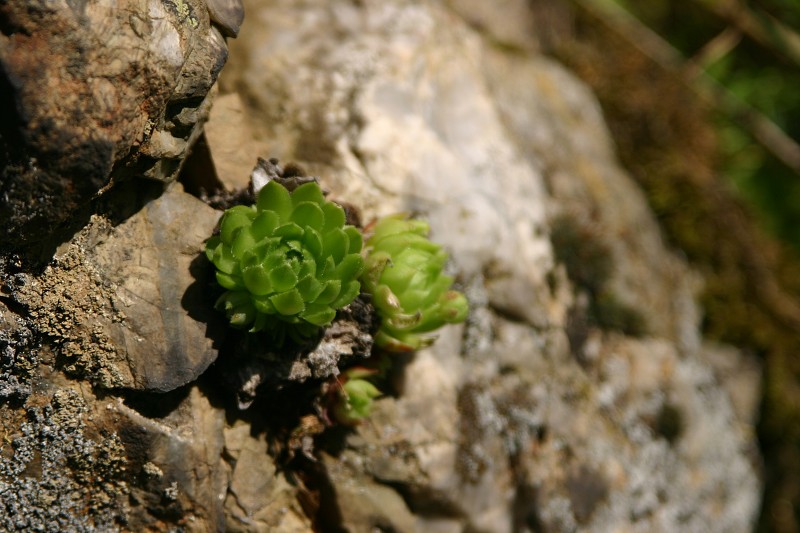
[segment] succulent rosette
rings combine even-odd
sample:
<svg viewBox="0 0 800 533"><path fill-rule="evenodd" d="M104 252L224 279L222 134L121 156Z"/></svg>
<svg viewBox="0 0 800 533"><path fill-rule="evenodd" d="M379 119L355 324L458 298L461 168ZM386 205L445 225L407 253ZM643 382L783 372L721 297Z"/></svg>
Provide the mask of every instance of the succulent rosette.
<svg viewBox="0 0 800 533"><path fill-rule="evenodd" d="M372 410L375 398L381 395L380 389L366 379L375 374L374 370L356 367L345 371L340 379L341 386L336 397L332 412L335 417L340 423L348 425L356 425L369 416Z"/></svg>
<svg viewBox="0 0 800 533"><path fill-rule="evenodd" d="M206 242L206 255L216 268L216 280L226 291L217 301L216 308L225 312L232 326L252 331L270 330L282 335L287 331L294 336L307 337L333 321L337 310L352 302L360 292L359 276L363 270L362 237L355 227L345 225L345 213L341 207L325 199L319 185L314 182L302 184L291 193L276 181L270 181L259 192L256 204L252 206L237 206L227 210L221 219L219 234Z"/></svg>
<svg viewBox="0 0 800 533"><path fill-rule="evenodd" d="M451 289L453 278L442 273L448 256L441 246L428 240L429 226L425 221L408 219L402 214L381 219L375 224L372 236L367 241L367 259L362 281L366 291L372 294L373 302L381 317L381 325L374 342L384 349L395 351L412 351L429 344L434 340L426 334L448 323L462 322L468 314L468 304L464 295Z"/></svg>

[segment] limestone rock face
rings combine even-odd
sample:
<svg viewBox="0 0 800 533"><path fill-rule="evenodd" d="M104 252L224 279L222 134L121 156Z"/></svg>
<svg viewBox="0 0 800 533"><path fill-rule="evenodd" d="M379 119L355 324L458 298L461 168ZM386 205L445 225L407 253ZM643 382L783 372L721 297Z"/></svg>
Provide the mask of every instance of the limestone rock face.
<svg viewBox="0 0 800 533"><path fill-rule="evenodd" d="M465 21L436 2L333 3L251 2L246 7L259 30L242 34L223 85L252 94L252 112L273 153L310 164L328 178L336 194L362 207L365 220L396 211L412 211L431 221L433 238L447 246L456 273L473 306L466 328L451 328L407 367L402 396L380 400L374 417L358 428L339 457L326 460L342 524L354 531L386 526L398 531L608 531L621 528L649 531L750 529L758 509L759 480L750 458L755 448L752 431L741 433L741 424L753 424L756 405L735 411L711 360L716 350L702 341L695 299L698 278L666 248L644 197L617 162L599 108L589 91L563 68L539 55L522 39L527 54L511 54L484 41ZM742 366L750 390L757 391L758 376ZM515 24L528 25L536 13L527 12ZM527 28L515 26L508 33L521 39ZM474 24L479 11L464 17ZM402 500L384 494L393 488Z"/></svg>
<svg viewBox="0 0 800 533"><path fill-rule="evenodd" d="M0 6L0 93L4 116L0 134L0 190L5 198L0 208L0 222L6 230L0 238L0 244L19 244L44 238L99 193L117 181L130 176L143 176L167 182L175 180L188 148L198 134L209 109L211 89L227 56L227 46L202 0L171 1L151 0L126 0L122 2L10 1Z"/></svg>
<svg viewBox="0 0 800 533"><path fill-rule="evenodd" d="M285 398L315 396L313 371L300 383L254 388L243 412L223 388L221 364L206 370L229 339L214 330L213 293L200 251L221 214L174 185L162 192L131 181L100 201L86 224L39 270L27 268L23 257L0 254L0 424L14 444L0 458L0 523L5 529L283 532L391 530L400 532L747 531L756 520L760 488L754 461L759 369L734 347L709 344L701 335L695 293L698 278L665 244L643 196L615 159L611 140L593 95L562 66L537 54L528 26L538 13L525 1L504 2L515 16L470 7L475 2L250 0L247 17L220 83L231 117L212 119L207 137L217 172L231 189L258 156L300 161L334 197L357 207L364 222L402 210L430 220L432 238L447 247L451 272L472 306L465 325L444 327L434 345L398 362L397 393L378 399L372 416L357 428L325 430L313 414L298 426L284 424L298 406ZM23 179L26 171L54 177L55 168L75 182L73 194L57 198L61 218L107 183L110 174L145 168L157 179L171 180L189 133L177 123L205 105L202 99L181 100L189 111L155 119L165 130L143 137L146 118L118 113L120 122L79 138L111 147L99 155L80 159L102 170L86 174L67 164L80 145L52 158L53 166L23 166L1 186L22 192L15 184L67 184ZM172 25L178 16L211 27L199 3L153 2L149 30L174 36L179 49L196 38ZM33 206L7 220L27 236L52 215ZM212 80L194 73L168 90L156 83L163 104ZM0 46L2 62L34 33L5 31ZM25 96L36 113L48 103L19 84L12 94ZM214 22L235 35L236 20L219 11ZM282 430L295 445L288 452L275 446ZM515 47L496 46L504 24ZM77 97L89 118L101 106ZM9 194L16 214L24 196ZM60 83L51 90L82 95ZM120 83L113 90L147 93ZM261 153L238 150L249 142ZM94 118L80 126L94 132Z"/></svg>

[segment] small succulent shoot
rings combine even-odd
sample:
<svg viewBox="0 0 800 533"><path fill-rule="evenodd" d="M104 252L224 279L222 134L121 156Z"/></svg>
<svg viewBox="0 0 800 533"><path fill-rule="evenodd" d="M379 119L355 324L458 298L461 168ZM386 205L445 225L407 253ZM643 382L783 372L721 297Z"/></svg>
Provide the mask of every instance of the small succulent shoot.
<svg viewBox="0 0 800 533"><path fill-rule="evenodd" d="M225 313L232 326L255 332L263 330L273 333L281 343L287 331L293 338L309 338L333 320L337 310L351 303L360 293L359 277L364 267L361 233L354 227L345 225L345 213L341 207L325 199L317 182L304 183L290 193L285 187L271 180L261 189L254 206L236 206L227 210L221 219L219 234L206 242L206 255L215 266L217 282L226 290L216 302L216 308Z"/></svg>
<svg viewBox="0 0 800 533"><path fill-rule="evenodd" d="M376 373L375 370L359 367L354 367L344 372L338 380L341 385L338 389L332 409L332 413L339 423L352 426L358 424L371 414L375 398L382 394L377 387L366 379Z"/></svg>
<svg viewBox="0 0 800 533"><path fill-rule="evenodd" d="M425 221L409 219L404 215L396 215L381 219L374 225L373 234L367 241L367 255L365 269L361 279L366 291L372 294L373 302L381 317L381 326L375 337L376 345L390 351L413 351L433 343L433 338L427 334L446 324L463 322L468 314L468 302L464 295L451 289L453 278L444 274L443 269L448 257L442 247L428 240L429 226Z"/></svg>

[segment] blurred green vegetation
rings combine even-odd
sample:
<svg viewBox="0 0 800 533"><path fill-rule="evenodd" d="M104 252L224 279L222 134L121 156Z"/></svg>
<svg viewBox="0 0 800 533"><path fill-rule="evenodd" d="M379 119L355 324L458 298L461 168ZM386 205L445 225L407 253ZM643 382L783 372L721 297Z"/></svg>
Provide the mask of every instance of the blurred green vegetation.
<svg viewBox="0 0 800 533"><path fill-rule="evenodd" d="M734 34L735 43L719 57L713 57L703 66L705 72L745 106L762 114L796 142L800 141L800 67L797 63L800 28L800 3L796 0L762 0L755 2L712 0L655 0L648 2L617 0L619 4L676 48L684 58L691 59L725 31ZM742 199L752 207L766 230L800 251L800 174L782 162L756 141L752 133L722 112L716 118L723 163L722 174L727 177Z"/></svg>
<svg viewBox="0 0 800 533"><path fill-rule="evenodd" d="M763 221L765 228L800 251L800 176L775 158L763 147L755 143L749 134L727 120L720 118L718 124L720 146L724 156L723 174L732 182L743 199L750 203ZM736 54L732 54L711 65L708 72L736 96L764 114L793 139L800 139L800 70L762 63L750 49Z"/></svg>

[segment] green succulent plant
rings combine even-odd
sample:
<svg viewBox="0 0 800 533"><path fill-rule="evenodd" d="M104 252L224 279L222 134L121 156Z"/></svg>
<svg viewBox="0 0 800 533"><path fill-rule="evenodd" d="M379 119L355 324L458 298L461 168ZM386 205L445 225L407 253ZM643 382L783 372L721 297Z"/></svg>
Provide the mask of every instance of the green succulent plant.
<svg viewBox="0 0 800 533"><path fill-rule="evenodd" d="M377 387L365 378L373 375L376 371L364 368L356 367L345 371L339 379L341 386L337 392L336 400L333 405L332 412L337 421L346 425L356 425L369 416L371 412L375 398L382 394Z"/></svg>
<svg viewBox="0 0 800 533"><path fill-rule="evenodd" d="M443 269L448 257L442 247L428 240L429 226L425 221L408 219L402 214L381 219L375 224L373 234L367 241L367 259L362 281L366 291L372 294L373 302L381 317L381 325L374 342L382 348L393 351L412 351L430 344L433 339L426 334L448 323L462 322L468 314L468 303L464 295L451 289L453 278L444 274Z"/></svg>
<svg viewBox="0 0 800 533"><path fill-rule="evenodd" d="M352 302L360 292L359 276L364 268L361 233L354 227L345 225L345 213L341 207L325 199L319 185L313 182L303 184L290 193L285 187L272 180L260 190L255 206L235 206L227 210L221 219L219 234L206 242L206 255L216 268L216 280L226 290L216 302L216 308L224 311L232 326L255 332L262 330L272 331L281 337L287 332L293 336L303 338L312 335L332 321L338 309Z"/></svg>

